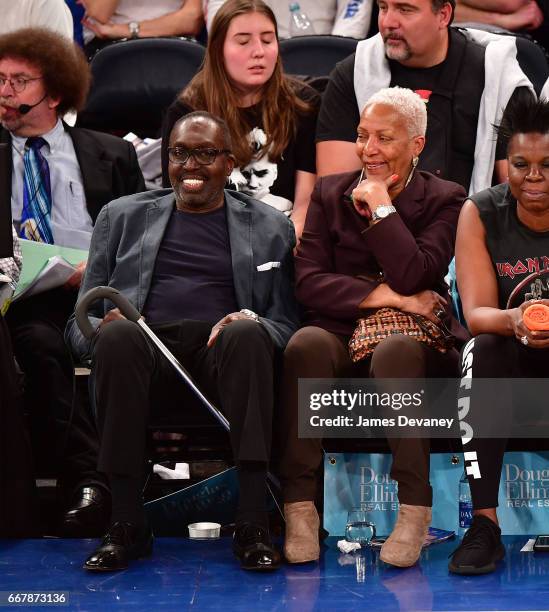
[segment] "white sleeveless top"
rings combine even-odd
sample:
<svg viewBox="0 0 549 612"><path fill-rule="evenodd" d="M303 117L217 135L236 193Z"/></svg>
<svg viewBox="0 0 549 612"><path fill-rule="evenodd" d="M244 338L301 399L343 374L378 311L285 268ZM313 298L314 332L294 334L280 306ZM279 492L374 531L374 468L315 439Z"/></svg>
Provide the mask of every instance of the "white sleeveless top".
<svg viewBox="0 0 549 612"><path fill-rule="evenodd" d="M181 8L184 4L184 0L120 0L116 9L111 18L112 23L128 23L132 21L140 21L154 19L175 11Z"/></svg>

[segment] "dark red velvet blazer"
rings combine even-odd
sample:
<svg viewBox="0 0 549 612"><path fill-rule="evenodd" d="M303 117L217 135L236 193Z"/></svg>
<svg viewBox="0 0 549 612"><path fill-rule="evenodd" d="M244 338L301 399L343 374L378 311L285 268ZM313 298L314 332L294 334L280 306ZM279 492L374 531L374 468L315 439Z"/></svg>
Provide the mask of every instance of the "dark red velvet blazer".
<svg viewBox="0 0 549 612"><path fill-rule="evenodd" d="M462 185L440 179L429 173L418 170L410 183L393 202L398 214L391 215L372 226L356 212L350 198L351 193L358 183L359 172L330 175L318 180L312 195L301 241L296 256L296 288L297 298L304 308L304 324L318 326L337 334L350 335L356 326L356 320L366 314L357 307L363 299L379 284L381 272L387 284L395 291L404 295L410 295L426 289L432 289L447 297L447 288L444 278L453 255L458 216L466 195ZM459 330L451 329L462 337L464 329ZM450 305L447 314L450 323Z"/></svg>

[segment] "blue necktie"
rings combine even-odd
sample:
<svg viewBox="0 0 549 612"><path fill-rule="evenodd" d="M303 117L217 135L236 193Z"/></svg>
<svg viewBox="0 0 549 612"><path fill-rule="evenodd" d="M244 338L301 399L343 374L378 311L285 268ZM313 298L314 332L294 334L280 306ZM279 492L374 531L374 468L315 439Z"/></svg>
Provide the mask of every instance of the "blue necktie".
<svg viewBox="0 0 549 612"><path fill-rule="evenodd" d="M26 239L53 244L53 236L51 226L51 210L52 202L49 165L40 150L46 142L42 137L32 137L27 139L23 156L24 168L24 178L23 209L21 219L20 236Z"/></svg>

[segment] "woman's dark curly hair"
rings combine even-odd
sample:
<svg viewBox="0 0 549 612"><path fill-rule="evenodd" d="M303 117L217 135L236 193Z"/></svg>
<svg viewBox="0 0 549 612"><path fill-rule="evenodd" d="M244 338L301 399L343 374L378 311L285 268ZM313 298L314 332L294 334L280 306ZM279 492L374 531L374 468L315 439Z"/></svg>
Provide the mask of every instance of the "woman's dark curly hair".
<svg viewBox="0 0 549 612"><path fill-rule="evenodd" d="M0 59L10 58L23 60L37 67L42 74L46 92L49 96L60 99L58 112L61 116L70 110L80 111L84 106L89 89L91 77L89 66L81 49L69 39L45 28L25 28L0 36Z"/></svg>

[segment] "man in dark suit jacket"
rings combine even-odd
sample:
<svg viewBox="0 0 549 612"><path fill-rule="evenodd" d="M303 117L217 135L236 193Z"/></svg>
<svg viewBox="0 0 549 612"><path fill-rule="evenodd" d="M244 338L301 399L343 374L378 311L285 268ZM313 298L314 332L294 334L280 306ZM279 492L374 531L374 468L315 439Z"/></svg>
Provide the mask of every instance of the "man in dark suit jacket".
<svg viewBox="0 0 549 612"><path fill-rule="evenodd" d="M238 471L240 495L233 549L245 569L275 569L281 558L269 539L266 505L266 475L270 454L274 396L274 360L297 327L298 319L292 284L295 234L292 224L282 213L247 196L223 188L235 164L226 123L201 110L183 117L172 129L169 148L171 189L156 190L110 202L100 213L93 234L88 267L79 293L103 284L120 289L199 382L207 396L216 399L231 425L231 446ZM125 319L118 310L98 300L91 308L92 321L97 331L91 343L82 336L72 317L67 327L67 340L79 358L91 355L98 422L102 432L98 467L108 475L112 496L112 524L101 546L86 560L85 569L99 571L124 569L131 559L151 554L152 540L140 498L145 460L145 434L150 411L154 406L181 403L185 387L174 375L168 362L149 342L138 325ZM120 440L124 440L124 452L120 453Z"/></svg>
<svg viewBox="0 0 549 612"><path fill-rule="evenodd" d="M71 110L79 110L85 102L90 80L89 68L82 53L71 42L41 28L27 28L0 37L0 146L8 150L0 169L0 199L11 204L11 214L21 237L84 249L88 248L93 225L102 206L112 199L145 190L145 186L133 147L129 143L110 135L68 126L60 117ZM102 530L108 514L108 492L104 478L96 472L98 440L96 430L87 407L77 402L73 392L73 363L63 341L63 329L74 306L85 263L83 261L67 285L12 304L7 316L16 356L26 376L25 404L32 416L31 427L35 433L35 450L57 458L58 481L67 509L62 521L62 534L67 535L91 536ZM40 177L46 185L49 179L50 210L46 216L52 238L48 239L21 223L38 199L36 185ZM38 143L39 170L30 165L31 154ZM53 436L45 435L43 427L53 422ZM41 177L45 167L48 179Z"/></svg>

